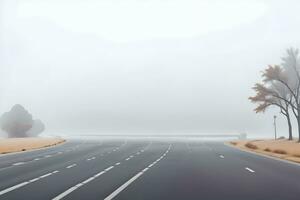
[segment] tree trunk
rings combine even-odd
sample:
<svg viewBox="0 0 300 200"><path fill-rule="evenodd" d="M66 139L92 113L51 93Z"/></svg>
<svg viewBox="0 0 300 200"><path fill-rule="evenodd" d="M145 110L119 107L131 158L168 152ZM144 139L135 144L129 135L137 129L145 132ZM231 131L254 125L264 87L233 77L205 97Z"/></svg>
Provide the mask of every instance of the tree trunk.
<svg viewBox="0 0 300 200"><path fill-rule="evenodd" d="M300 112L299 114L300 109L298 112L299 113L297 118L298 128L298 142L300 142L300 114L299 116Z"/></svg>
<svg viewBox="0 0 300 200"><path fill-rule="evenodd" d="M288 140L293 140L292 129L292 125L291 121L290 116L288 113L286 117L287 117L288 124L289 134Z"/></svg>

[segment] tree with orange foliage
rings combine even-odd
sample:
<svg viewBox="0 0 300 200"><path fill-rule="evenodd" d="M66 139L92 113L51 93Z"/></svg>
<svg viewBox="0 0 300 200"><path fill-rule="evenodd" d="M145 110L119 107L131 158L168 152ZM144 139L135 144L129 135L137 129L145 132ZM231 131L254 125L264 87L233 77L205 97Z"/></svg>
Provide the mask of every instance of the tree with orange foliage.
<svg viewBox="0 0 300 200"><path fill-rule="evenodd" d="M297 120L298 128L298 133L299 137L298 142L300 142L300 63L299 50L291 48L287 50L287 55L282 59L283 63L280 65L283 67L277 66L270 66L264 71L263 75L264 79L264 83L269 84L273 84L275 83L281 86L287 90L290 98L283 98L280 96L276 96L276 97L289 104L293 112L293 113Z"/></svg>
<svg viewBox="0 0 300 200"><path fill-rule="evenodd" d="M280 109L280 113L284 115L286 117L288 125L289 135L289 140L293 140L292 130L292 126L290 114L290 103L287 101L290 97L289 93L282 85L274 83L272 84L267 85L266 83L262 84L257 83L253 88L256 93L256 95L248 98L254 103L258 103L258 105L255 109L256 114L257 113L264 113L268 107L272 106L276 106Z"/></svg>

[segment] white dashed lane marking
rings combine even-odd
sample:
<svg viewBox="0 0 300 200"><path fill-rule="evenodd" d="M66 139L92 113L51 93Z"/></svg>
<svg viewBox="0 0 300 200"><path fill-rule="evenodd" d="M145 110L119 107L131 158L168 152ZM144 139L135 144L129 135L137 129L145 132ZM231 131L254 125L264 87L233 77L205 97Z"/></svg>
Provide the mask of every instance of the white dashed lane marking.
<svg viewBox="0 0 300 200"><path fill-rule="evenodd" d="M68 166L65 168L69 169L74 167L78 165L77 164L73 164Z"/></svg>
<svg viewBox="0 0 300 200"><path fill-rule="evenodd" d="M113 199L120 193L125 189L132 183L141 176L148 170L152 167L163 158L165 157L165 154L162 156L154 162L140 172L138 173L133 177L126 182L122 185L116 190L104 199L105 200L111 200ZM171 146L170 145L168 149L170 149Z"/></svg>
<svg viewBox="0 0 300 200"><path fill-rule="evenodd" d="M74 191L98 177L114 168L114 166L110 166L104 170L80 183L70 188L64 192L60 194L51 200L58 200L62 199ZM128 185L140 176L145 172L152 166L155 164L153 163L152 162L151 166L144 169L128 181L113 193L114 197L115 196L120 192L125 189ZM167 152L166 152L157 160L160 160L165 157ZM112 194L105 199L107 200L111 198ZM114 165L116 166L122 164L119 162ZM133 156L130 157L125 160L132 158ZM169 150L171 146L169 146L168 150ZM157 163L157 161L154 162Z"/></svg>
<svg viewBox="0 0 300 200"><path fill-rule="evenodd" d="M97 157L91 157L93 158L88 158L87 161L93 160Z"/></svg>
<svg viewBox="0 0 300 200"><path fill-rule="evenodd" d="M143 175L143 172L140 172L137 174L121 186L107 197L103 200L110 200L114 198L115 197L127 187L133 182L141 176Z"/></svg>
<svg viewBox="0 0 300 200"><path fill-rule="evenodd" d="M25 164L25 162L17 162L19 163L14 163L13 166L17 166Z"/></svg>
<svg viewBox="0 0 300 200"><path fill-rule="evenodd" d="M79 188L91 181L105 173L113 168L114 168L114 166L110 166L112 167L109 167L103 171L100 172L91 177L84 181L70 188L64 192L60 194L51 200L58 200L62 199L66 196L74 191Z"/></svg>
<svg viewBox="0 0 300 200"><path fill-rule="evenodd" d="M250 172L252 173L256 172L255 171L247 167L245 169Z"/></svg>

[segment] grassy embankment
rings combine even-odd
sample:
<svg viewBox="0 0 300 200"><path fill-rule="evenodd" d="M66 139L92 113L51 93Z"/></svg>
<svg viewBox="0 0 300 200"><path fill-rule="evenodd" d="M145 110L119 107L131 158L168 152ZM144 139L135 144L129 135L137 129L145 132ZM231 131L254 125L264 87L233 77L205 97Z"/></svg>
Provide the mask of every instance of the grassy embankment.
<svg viewBox="0 0 300 200"><path fill-rule="evenodd" d="M6 139L0 139L0 154L5 154L15 152L27 151L30 150L43 148L52 146L60 144L64 142L65 142L65 140L60 138L12 138Z"/></svg>
<svg viewBox="0 0 300 200"><path fill-rule="evenodd" d="M231 141L229 144L238 148L245 150L251 151L262 154L291 161L300 163L300 143L298 143L295 139L294 141L290 141L285 139L281 139L277 140L243 140Z"/></svg>

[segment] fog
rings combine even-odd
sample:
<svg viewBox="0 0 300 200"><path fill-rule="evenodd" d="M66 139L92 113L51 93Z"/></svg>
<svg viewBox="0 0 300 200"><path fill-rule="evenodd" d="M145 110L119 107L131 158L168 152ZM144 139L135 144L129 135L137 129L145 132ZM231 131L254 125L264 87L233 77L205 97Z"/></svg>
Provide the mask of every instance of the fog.
<svg viewBox="0 0 300 200"><path fill-rule="evenodd" d="M300 19L298 15L299 1L259 0L230 0L225 2L220 0L171 0L122 0L81 1L55 0L0 0L1 19L0 24L0 113L7 112L14 104L20 104L44 122L48 134L81 134L94 133L125 134L214 133L229 133L246 132L251 136L272 136L273 130L272 117L280 111L276 109L268 110L266 114L256 114L252 111L255 107L247 98L253 94L251 88L260 78L260 72L269 64L281 64L280 59L288 47L300 47ZM287 131L284 117L279 117L279 135L286 135Z"/></svg>

